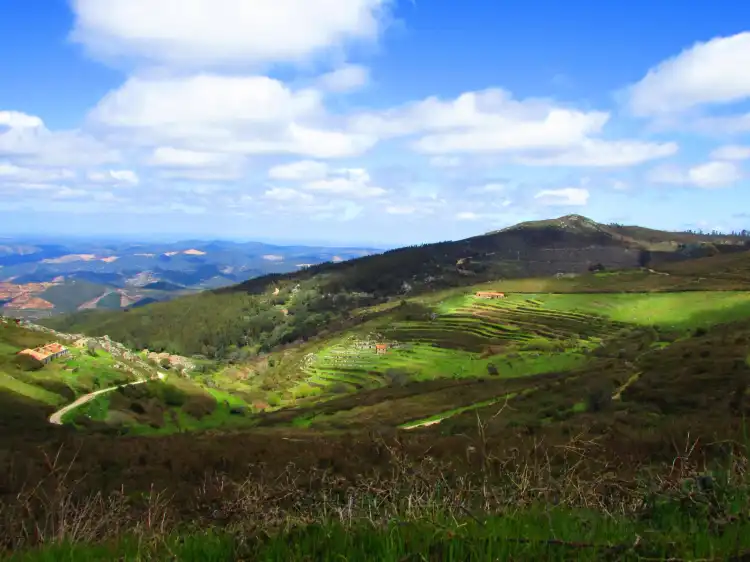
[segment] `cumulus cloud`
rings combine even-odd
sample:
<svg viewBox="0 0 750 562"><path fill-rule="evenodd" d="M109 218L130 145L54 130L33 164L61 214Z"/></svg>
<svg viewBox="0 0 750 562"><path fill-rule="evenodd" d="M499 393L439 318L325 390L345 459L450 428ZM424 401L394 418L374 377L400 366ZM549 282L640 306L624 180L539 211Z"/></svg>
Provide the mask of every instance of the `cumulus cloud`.
<svg viewBox="0 0 750 562"><path fill-rule="evenodd" d="M595 166L610 167L632 165L674 154L677 150L676 143L651 143L634 140L610 141L595 137L601 134L611 116L605 111L582 111L558 106L546 100L516 100L503 89L489 89L477 92L468 92L448 101L433 97L379 113L365 113L350 118L351 131L383 138L419 136L411 145L416 151L448 158L455 154L504 153L513 156L522 164L533 165ZM439 165L451 160L436 160Z"/></svg>
<svg viewBox="0 0 750 562"><path fill-rule="evenodd" d="M320 77L317 81L317 84L320 89L327 91L340 93L353 91L366 85L369 80L369 72L367 68L361 65L349 64L341 67Z"/></svg>
<svg viewBox="0 0 750 562"><path fill-rule="evenodd" d="M684 170L674 166L664 166L654 169L648 174L647 179L654 183L678 185L686 185L703 188L715 188L728 186L738 181L743 177L739 168L735 163L724 161L710 161Z"/></svg>
<svg viewBox="0 0 750 562"><path fill-rule="evenodd" d="M68 167L98 165L106 163L117 162L120 158L119 153L93 138L77 130L53 132L46 128L41 118L16 111L0 111L0 157L11 158L28 166L63 166Z"/></svg>
<svg viewBox="0 0 750 562"><path fill-rule="evenodd" d="M750 146L732 145L726 145L716 149L711 153L710 157L715 160L743 160L750 159Z"/></svg>
<svg viewBox="0 0 750 562"><path fill-rule="evenodd" d="M563 188L561 189L543 190L536 193L534 197L540 204L547 206L586 206L590 195L588 190L584 188Z"/></svg>
<svg viewBox="0 0 750 562"><path fill-rule="evenodd" d="M66 169L40 169L20 167L11 163L6 163L0 162L0 182L5 183L24 183L37 184L47 182L55 182L69 180L75 178L75 174L72 170Z"/></svg>
<svg viewBox="0 0 750 562"><path fill-rule="evenodd" d="M357 198L363 198L378 197L386 194L387 190L373 184L372 178L367 170L362 168L334 168L323 162L304 160L272 167L268 173L269 177L276 180L285 180L297 182L302 189L332 196L345 196Z"/></svg>
<svg viewBox="0 0 750 562"><path fill-rule="evenodd" d="M268 199L278 201L286 201L309 202L314 198L309 194L295 189L283 187L274 187L265 191L264 196Z"/></svg>
<svg viewBox="0 0 750 562"><path fill-rule="evenodd" d="M587 139L574 148L553 155L543 156L524 156L519 158L519 162L526 165L549 166L594 167L626 167L657 159L664 158L676 154L679 148L677 144L673 142L660 143L636 141L607 141Z"/></svg>
<svg viewBox="0 0 750 562"><path fill-rule="evenodd" d="M270 178L280 180L311 180L322 179L326 177L329 171L329 167L326 163L308 160L304 160L276 166L269 170L268 174Z"/></svg>
<svg viewBox="0 0 750 562"><path fill-rule="evenodd" d="M372 180L367 170L359 168L344 168L329 171L328 177L308 182L303 185L304 188L311 191L333 195L344 195L359 198L366 198L382 196L388 192L385 189L372 184Z"/></svg>
<svg viewBox="0 0 750 562"><path fill-rule="evenodd" d="M410 215L415 213L418 211L418 207L404 205L393 205L386 207L386 213L396 215Z"/></svg>
<svg viewBox="0 0 750 562"><path fill-rule="evenodd" d="M114 132L121 141L156 146L160 145L198 152L218 152L243 155L285 153L298 154L318 158L330 158L359 154L373 145L377 139L367 135L349 133L343 130L318 125L328 117L320 93L310 89L294 91L276 79L260 76L243 77L203 74L178 78L148 78L132 77L120 88L107 94L89 116L92 123Z"/></svg>
<svg viewBox="0 0 750 562"><path fill-rule="evenodd" d="M229 155L213 152L207 152L179 149L171 147L158 147L153 152L148 162L151 166L170 168L200 168L222 166L230 164L232 160L231 155Z"/></svg>
<svg viewBox="0 0 750 562"><path fill-rule="evenodd" d="M389 0L242 0L72 0L76 21L71 37L97 56L108 58L133 58L151 63L204 68L208 65L245 64L300 61L322 50L341 47L354 40L376 40L386 20Z"/></svg>
<svg viewBox="0 0 750 562"><path fill-rule="evenodd" d="M137 186L140 182L138 175L133 170L109 170L105 171L97 171L89 172L87 176L88 180L94 183L108 184L118 186Z"/></svg>
<svg viewBox="0 0 750 562"><path fill-rule="evenodd" d="M750 74L747 70L750 66L750 32L745 32L727 37L718 37L706 42L698 43L649 70L645 77L629 89L629 106L634 115L645 116L682 111L699 105L735 102L750 97Z"/></svg>

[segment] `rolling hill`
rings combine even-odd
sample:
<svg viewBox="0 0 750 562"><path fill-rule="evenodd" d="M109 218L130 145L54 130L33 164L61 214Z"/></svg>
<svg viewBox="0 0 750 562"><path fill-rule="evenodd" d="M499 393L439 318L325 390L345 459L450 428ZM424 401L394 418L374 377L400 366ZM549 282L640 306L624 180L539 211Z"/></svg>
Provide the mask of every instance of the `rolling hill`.
<svg viewBox="0 0 750 562"><path fill-rule="evenodd" d="M37 319L94 307L101 298L109 309L125 308L141 301L145 304L205 290L226 287L251 278L269 273L297 271L302 267L327 261L337 262L373 253L380 250L361 248L333 248L208 241L187 241L167 244L157 243L142 244L87 241L78 241L54 244L29 242L2 245L0 255L0 307L4 307L7 314L30 319ZM113 293L120 294L120 305L116 307L117 297Z"/></svg>
<svg viewBox="0 0 750 562"><path fill-rule="evenodd" d="M358 321L350 312L356 308L456 287L472 286L493 280L504 280L504 286L515 287L511 280L536 278L534 286L539 293L552 278L562 277L561 284L590 292L617 283L625 290L666 290L729 287L730 280L683 278L676 273L672 277L649 273L649 269L674 266L678 262L704 256L729 256L750 249L749 241L741 237L694 235L603 225L574 214L549 221L522 224L501 231L459 241L404 248L340 263L325 263L292 273L263 276L233 286L118 313L88 312L50 320L48 325L64 330L100 335L107 334L136 348L145 347L186 355L199 354L218 359L267 351L276 346L312 338L322 330L338 329ZM630 270L630 276L610 278L588 278L578 283L574 277L591 271ZM745 287L743 279L737 279L737 287Z"/></svg>
<svg viewBox="0 0 750 562"><path fill-rule="evenodd" d="M371 522L374 517L437 521L446 515L486 530L493 513L513 525L511 536L528 536L526 516L544 508L533 529L559 516L561 527L582 529L596 520L598 545L611 550L610 528L629 536L627 548L654 559L690 550L696 529L705 529L703 554L735 551L747 528L746 419L750 412L750 252L739 239L671 239L669 233L648 233L648 241L621 230L564 217L557 222L523 226L465 241L400 250L351 262L254 280L232 287L113 313L94 311L53 319L47 323L128 342L134 359L171 363L153 351L180 351L195 364L189 372L169 371L168 378L98 396L68 414L62 430L82 436L72 451L56 444L73 477L90 474L79 494L162 489L172 493L175 517L189 525L205 519L222 530L262 524L271 508L284 526L291 521L322 522L325 509ZM76 380L55 364L32 374L13 371L1 393L8 428L18 428L48 414L55 391L49 379ZM13 442L0 487L15 491L23 477L42 479L49 471L49 457L34 457L34 443ZM493 259L511 244L531 261ZM111 358L80 353L76 359L104 369ZM21 343L19 332L4 349L6 366ZM431 276L413 275L420 264L430 268ZM632 534L647 537L633 547ZM545 248L556 249L545 262Z"/></svg>

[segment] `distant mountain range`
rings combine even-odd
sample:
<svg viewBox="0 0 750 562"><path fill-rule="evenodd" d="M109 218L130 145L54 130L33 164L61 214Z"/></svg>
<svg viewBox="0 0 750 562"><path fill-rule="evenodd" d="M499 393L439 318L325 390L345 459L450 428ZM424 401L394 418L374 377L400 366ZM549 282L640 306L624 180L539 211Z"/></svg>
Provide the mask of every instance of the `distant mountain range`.
<svg viewBox="0 0 750 562"><path fill-rule="evenodd" d="M138 306L208 289L215 289L239 283L266 274L292 272L325 262L340 262L378 253L382 250L371 248L301 246L285 246L254 242L205 241L194 240L168 243L100 242L67 241L60 243L39 242L17 239L0 239L0 306L3 314L34 318L88 309L114 309Z"/></svg>

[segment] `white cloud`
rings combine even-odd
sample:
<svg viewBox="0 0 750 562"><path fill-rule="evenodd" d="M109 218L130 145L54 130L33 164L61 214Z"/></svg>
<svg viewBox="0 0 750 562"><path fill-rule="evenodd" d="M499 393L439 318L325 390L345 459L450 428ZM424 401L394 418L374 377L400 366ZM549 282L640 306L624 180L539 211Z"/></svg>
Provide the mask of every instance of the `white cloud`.
<svg viewBox="0 0 750 562"><path fill-rule="evenodd" d="M537 157L531 156L526 156L519 158L519 162L526 165L549 166L602 167L622 167L631 166L677 154L679 147L675 142L658 143L635 141L608 141L588 139L577 146L554 155Z"/></svg>
<svg viewBox="0 0 750 562"><path fill-rule="evenodd" d="M84 190L75 188L61 187L57 192L52 195L53 198L58 199L82 198L87 196L88 192Z"/></svg>
<svg viewBox="0 0 750 562"><path fill-rule="evenodd" d="M70 167L96 165L118 161L120 157L118 152L107 147L93 138L78 131L51 131L46 128L42 120L38 117L15 111L0 111L0 156L8 157L29 166L57 166Z"/></svg>
<svg viewBox="0 0 750 562"><path fill-rule="evenodd" d="M72 38L83 44L94 54L104 57L130 57L173 66L204 67L212 64L299 61L321 50L340 47L353 40L372 40L377 38L385 18L389 0L72 0L76 18Z"/></svg>
<svg viewBox="0 0 750 562"><path fill-rule="evenodd" d="M563 188L554 190L542 190L535 194L534 198L541 204L549 206L583 206L587 204L589 196L589 191L584 188Z"/></svg>
<svg viewBox="0 0 750 562"><path fill-rule="evenodd" d="M745 32L727 37L718 37L706 42L697 43L676 56L666 60L650 70L644 78L629 89L629 103L631 111L636 115L643 116L682 111L703 104L717 104L738 101L750 97L750 74L747 69L750 68L750 32Z"/></svg>
<svg viewBox="0 0 750 562"><path fill-rule="evenodd" d="M239 155L285 153L298 154L318 158L328 158L356 155L371 147L378 140L372 136L351 134L343 130L321 125L328 117L319 92L310 89L293 91L277 80L261 76L226 76L202 74L180 78L130 78L122 87L107 94L89 116L92 123L106 129L120 141L139 145L164 146L199 152L218 152Z"/></svg>
<svg viewBox="0 0 750 562"><path fill-rule="evenodd" d="M508 187L507 183L492 182L485 184L468 188L466 192L473 193L498 193L506 190Z"/></svg>
<svg viewBox="0 0 750 562"><path fill-rule="evenodd" d="M12 111L0 111L0 126L7 127L11 129L31 129L43 127L44 125L43 121L38 117L25 114L20 112Z"/></svg>
<svg viewBox="0 0 750 562"><path fill-rule="evenodd" d="M319 192L334 195L344 195L359 198L363 198L378 197L387 193L385 189L372 185L370 176L367 170L359 168L347 168L330 171L328 178L316 180L303 184L304 188L315 192Z"/></svg>
<svg viewBox="0 0 750 562"><path fill-rule="evenodd" d="M274 187L264 192L265 198L277 201L286 201L309 202L314 198L309 194L291 188L281 187Z"/></svg>
<svg viewBox="0 0 750 562"><path fill-rule="evenodd" d="M270 169L268 173L269 177L273 179L284 180L313 180L325 178L329 172L329 167L326 163L306 160L276 166Z"/></svg>
<svg viewBox="0 0 750 562"><path fill-rule="evenodd" d="M101 183L122 186L137 186L140 182L138 175L134 171L128 170L108 170L106 171L99 171L89 172L87 175L88 180L95 183Z"/></svg>
<svg viewBox="0 0 750 562"><path fill-rule="evenodd" d="M226 165L231 163L232 159L230 155L212 152L205 152L181 149L177 149L172 147L157 147L153 152L148 162L151 166L170 168L199 168L221 166Z"/></svg>
<svg viewBox="0 0 750 562"><path fill-rule="evenodd" d="M366 85L369 80L369 70L364 66L352 64L348 64L322 76L317 80L318 87L324 90L328 91L341 93L356 90Z"/></svg>
<svg viewBox="0 0 750 562"><path fill-rule="evenodd" d="M723 135L741 134L750 132L750 112L744 114L740 114L725 116L700 117L686 123L682 121L676 124L680 127L705 133Z"/></svg>
<svg viewBox="0 0 750 562"><path fill-rule="evenodd" d="M598 111L582 111L558 106L547 100L530 99L517 101L506 91L499 89L490 89L465 93L452 100L446 101L433 97L379 113L364 113L350 118L350 129L361 134L374 135L382 138L422 135L410 145L418 152L450 158L459 153L507 153L526 165L603 166L611 167L632 165L673 154L678 150L675 143L652 143L629 140L611 141L592 137L601 134L610 117L609 113ZM432 161L432 165L450 163L450 159Z"/></svg>
<svg viewBox="0 0 750 562"><path fill-rule="evenodd" d="M431 166L439 168L452 168L459 167L462 163L462 159L458 157L440 156L435 156L428 159Z"/></svg>
<svg viewBox="0 0 750 562"><path fill-rule="evenodd" d="M468 211L464 211L466 212L460 212L456 214L456 218L459 220L464 220L468 221L472 220L476 220L480 218L480 217L481 216L476 213Z"/></svg>
<svg viewBox="0 0 750 562"><path fill-rule="evenodd" d="M56 182L75 178L75 174L72 170L66 169L55 169L33 168L20 167L10 163L4 163L0 162L0 182L7 183L31 183Z"/></svg>
<svg viewBox="0 0 750 562"><path fill-rule="evenodd" d="M612 189L619 191L624 191L629 189L629 184L623 181L619 180L613 180L612 183Z"/></svg>
<svg viewBox="0 0 750 562"><path fill-rule="evenodd" d="M301 188L310 191L333 196L345 196L357 198L364 198L377 197L387 194L386 190L373 184L369 172L362 168L333 168L326 163L304 160L272 167L268 173L269 177L276 180L296 181Z"/></svg>
<svg viewBox="0 0 750 562"><path fill-rule="evenodd" d="M716 149L711 153L710 157L715 160L743 160L750 159L750 146L730 145L726 145Z"/></svg>
<svg viewBox="0 0 750 562"><path fill-rule="evenodd" d="M365 208L353 201L342 199L334 199L325 203L310 206L309 210L311 218L318 221L335 220L341 222L348 222L358 217Z"/></svg>
<svg viewBox="0 0 750 562"><path fill-rule="evenodd" d="M711 161L685 170L672 166L664 166L654 169L648 174L647 179L654 183L681 185L690 185L703 188L714 188L728 186L738 181L743 177L740 170L733 162L717 161Z"/></svg>
<svg viewBox="0 0 750 562"><path fill-rule="evenodd" d="M416 213L419 210L413 206L394 205L386 207L386 213L390 214L399 215L408 215Z"/></svg>

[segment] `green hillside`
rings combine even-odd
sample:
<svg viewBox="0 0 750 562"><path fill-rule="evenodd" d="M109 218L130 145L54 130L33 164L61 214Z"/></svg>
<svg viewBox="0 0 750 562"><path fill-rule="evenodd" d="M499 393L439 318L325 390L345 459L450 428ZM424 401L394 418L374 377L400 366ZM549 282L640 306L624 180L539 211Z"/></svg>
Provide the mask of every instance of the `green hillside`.
<svg viewBox="0 0 750 562"><path fill-rule="evenodd" d="M466 240L401 249L338 264L323 264L291 274L260 277L236 286L136 308L123 312L89 311L44 321L46 325L65 331L109 336L134 348L144 347L189 356L198 354L221 360L234 359L313 337L325 330L339 329L353 323L352 311L364 306L390 302L411 296L432 295L452 288L469 287L502 279L506 291L535 293L552 292L720 290L745 289L750 275L746 270L734 277L703 276L693 273L665 275L638 266L670 268L694 255L727 261L747 254L745 240L651 231L636 239L637 227L609 227L575 215L540 223L534 223ZM587 275L592 268L601 272L597 275Z"/></svg>
<svg viewBox="0 0 750 562"><path fill-rule="evenodd" d="M489 548L510 559L725 559L747 549L750 482L747 477L750 370L750 251L721 251L714 244L702 258L673 257L644 267L592 267L566 275L506 276L445 274L441 282L394 289L410 273L414 256L437 255L436 247L406 250L341 267L333 265L116 313L92 311L55 320L55 326L123 341L138 350L178 352L196 363L184 373L155 356L168 378L99 395L64 418L64 430L81 436L74 451L62 450L60 463L70 463L71 479L87 474L74 495L81 500L107 492L118 507L97 515L97 536L111 539L98 555L90 544L48 547L49 556L158 556L179 552L184 559L297 559L342 556L363 560L376 551L388 560L416 550L429 559L472 558L469 553ZM53 408L54 389L17 371L2 396L18 396L15 420L35 414L21 406L35 401L43 417ZM20 491L20 477L44 480L50 462L24 445L6 461L7 474L0 486ZM33 510L8 519L17 536L26 536L15 521L48 521L49 511L41 501ZM77 352L80 370L103 369L108 356ZM145 532L139 524L146 509L172 522ZM576 218L571 236L590 235L591 225ZM617 243L632 244L634 230L610 233ZM516 229L532 239L549 224ZM7 337L7 362L20 340ZM66 382L61 364L45 371ZM504 292L504 298L481 298L479 291ZM71 401L85 386L72 379ZM385 279L369 293L377 268ZM344 537L355 537L369 545L365 551ZM17 337L37 337L10 325ZM656 233L637 231L666 246ZM614 227L595 227L598 236Z"/></svg>

